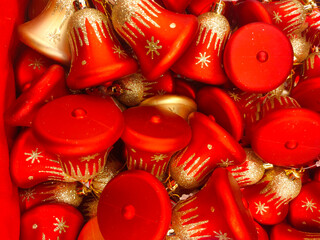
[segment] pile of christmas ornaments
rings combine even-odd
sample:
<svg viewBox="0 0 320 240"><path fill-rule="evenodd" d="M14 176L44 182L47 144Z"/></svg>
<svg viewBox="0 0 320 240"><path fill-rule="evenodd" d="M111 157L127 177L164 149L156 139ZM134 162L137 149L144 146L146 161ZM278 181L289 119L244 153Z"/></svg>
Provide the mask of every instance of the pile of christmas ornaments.
<svg viewBox="0 0 320 240"><path fill-rule="evenodd" d="M320 12L315 2L304 0L261 1L257 0L228 1L212 0L140 0L92 1L91 5L83 0L31 0L29 6L28 21L18 27L19 37L24 46L15 62L15 77L18 96L4 117L8 127L19 127L18 135L12 144L10 157L11 177L20 190L21 228L21 239L102 239L115 240L144 239L148 240L205 239L233 240L274 239L320 239L320 134L320 21Z"/></svg>

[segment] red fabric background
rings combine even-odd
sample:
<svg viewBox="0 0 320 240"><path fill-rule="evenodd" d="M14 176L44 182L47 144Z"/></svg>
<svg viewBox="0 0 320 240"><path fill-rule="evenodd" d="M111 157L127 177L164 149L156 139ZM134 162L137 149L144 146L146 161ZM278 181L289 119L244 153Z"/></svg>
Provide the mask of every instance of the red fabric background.
<svg viewBox="0 0 320 240"><path fill-rule="evenodd" d="M12 63L17 51L18 41L16 35L16 27L19 23L24 22L27 0L12 0L10 1L1 1L0 20L0 115L1 113L0 122L0 227L1 239L11 240L15 240L19 239L20 225L20 217L18 201L18 195L17 188L11 183L9 168L9 153L8 144L12 143L14 132L9 128L5 126L3 119L3 114L8 105L14 100L15 96L14 78L13 74Z"/></svg>

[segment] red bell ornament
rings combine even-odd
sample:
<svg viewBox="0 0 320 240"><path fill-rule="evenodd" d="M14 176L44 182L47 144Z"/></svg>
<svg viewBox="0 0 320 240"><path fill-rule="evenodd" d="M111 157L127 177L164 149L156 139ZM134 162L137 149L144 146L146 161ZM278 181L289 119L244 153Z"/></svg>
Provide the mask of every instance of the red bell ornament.
<svg viewBox="0 0 320 240"><path fill-rule="evenodd" d="M266 162L280 166L301 166L309 163L315 160L320 155L320 138L318 137L320 133L320 117L318 113L300 107L296 100L287 96L272 96L266 98L262 110L262 114L263 118L257 124L254 128L251 141L252 149Z"/></svg>
<svg viewBox="0 0 320 240"><path fill-rule="evenodd" d="M289 214L289 218L288 218L290 225L299 230L307 232L320 232L320 198L319 194L320 188L320 182L313 181L303 185L300 193L294 200L290 202Z"/></svg>
<svg viewBox="0 0 320 240"><path fill-rule="evenodd" d="M287 223L283 222L283 223L276 225L271 229L270 240L316 240L320 239L320 233L305 232L301 231L298 230L294 228Z"/></svg>
<svg viewBox="0 0 320 240"><path fill-rule="evenodd" d="M149 173L139 170L133 170L124 172L116 176L106 187L102 193L99 201L98 210L98 225L105 240L121 240L125 239L130 240L146 239L163 240L166 235L169 228L171 217L171 204L167 193L161 182Z"/></svg>
<svg viewBox="0 0 320 240"><path fill-rule="evenodd" d="M45 9L35 18L30 21L23 24L18 27L18 32L20 40L25 44L30 47L34 49L42 54L59 62L66 65L69 65L71 59L69 46L67 36L67 25L70 17L74 12L73 4L73 0L50 0L47 5Z"/></svg>
<svg viewBox="0 0 320 240"><path fill-rule="evenodd" d="M234 85L244 91L249 92L258 92L262 93L270 91L281 85L286 79L290 73L293 65L293 52L291 44L285 34L276 27L265 23L257 22L243 26L233 33L227 43L224 52L224 65L226 73L229 78Z"/></svg>
<svg viewBox="0 0 320 240"><path fill-rule="evenodd" d="M47 182L38 185L32 188L24 189L19 189L19 198L20 212L24 212L29 209L44 203L63 203L71 205L75 207L79 206L82 200L82 196L78 195L77 191L77 187L78 183L74 182L75 183L55 182Z"/></svg>
<svg viewBox="0 0 320 240"><path fill-rule="evenodd" d="M138 107L130 108L124 111L125 127L124 131L121 137L126 145L127 166L129 170L136 169L144 170L155 176L162 181L166 179L166 171L168 163L172 155L179 150L183 149L190 141L191 137L191 130L187 122L181 117L174 113L162 108L158 108L154 106L140 106Z"/></svg>
<svg viewBox="0 0 320 240"><path fill-rule="evenodd" d="M33 131L38 139L48 151L54 154L59 158L61 166L67 175L71 176L79 181L86 181L100 172L104 167L110 147L119 139L123 129L123 117L121 112L110 97L104 99L99 97L86 95L70 95L55 100L42 107L38 112L33 123Z"/></svg>
<svg viewBox="0 0 320 240"><path fill-rule="evenodd" d="M168 93L172 93L174 88L174 80L170 72L167 72L154 81L148 81L142 74L138 73L123 78L114 82L112 87L116 88L115 89L114 97L120 102L125 105L130 107L139 105L142 101L153 96L158 95L163 95Z"/></svg>
<svg viewBox="0 0 320 240"><path fill-rule="evenodd" d="M85 3L77 8L80 9L73 14L69 21L68 28L68 36L71 49L71 53L72 57L71 62L71 66L67 81L68 86L72 89L81 89L99 85L107 82L110 84L112 81L134 73L138 70L138 66L135 60L128 55L120 44L115 35L110 21L106 15L95 9L86 7Z"/></svg>
<svg viewBox="0 0 320 240"><path fill-rule="evenodd" d="M231 166L227 168L235 179L241 188L246 186L255 184L261 180L264 175L266 166L265 166L263 161L256 155L252 149L246 148L244 149L246 153L246 158L245 162L239 165Z"/></svg>
<svg viewBox="0 0 320 240"><path fill-rule="evenodd" d="M63 240L76 239L81 229L83 222L83 218L80 212L75 208L69 205L63 204L45 204L33 208L23 214L21 218L21 227L20 240L41 239L58 239Z"/></svg>
<svg viewBox="0 0 320 240"><path fill-rule="evenodd" d="M163 8L152 0L130 0L124 1L120 0L113 6L112 13L112 23L119 35L127 41L134 51L140 63L142 74L149 80L154 80L158 78L172 66L189 46L195 36L197 30L198 24L196 17L191 15L179 14L172 12Z"/></svg>
<svg viewBox="0 0 320 240"><path fill-rule="evenodd" d="M173 11L181 13L184 12L188 5L190 4L191 0L162 0L163 3L167 9Z"/></svg>
<svg viewBox="0 0 320 240"><path fill-rule="evenodd" d="M54 62L50 59L42 55L36 51L28 47L24 47L20 52L18 56L15 60L14 73L15 71L15 81L18 92L22 92L30 87L30 83L40 78L42 74L44 74L48 69Z"/></svg>
<svg viewBox="0 0 320 240"><path fill-rule="evenodd" d="M7 124L14 126L25 126L29 127L32 125L33 119L36 114L42 106L48 102L58 98L69 94L65 81L65 71L61 66L57 65L52 65L41 77L40 79L36 79L30 83L30 87L21 94L12 104L5 113L4 118Z"/></svg>
<svg viewBox="0 0 320 240"><path fill-rule="evenodd" d="M240 164L245 161L246 155L242 147L226 131L210 118L199 112L194 112L189 115L189 121L192 131L192 139L188 146L173 157L170 162L170 174L177 184L182 187L187 189L196 188L202 185L213 169L219 166L222 167L228 167L229 165Z"/></svg>
<svg viewBox="0 0 320 240"><path fill-rule="evenodd" d="M246 201L248 202L250 211L254 219L259 223L269 225L277 224L283 221L286 217L288 213L288 203L296 197L297 197L301 189L302 182L300 178L294 178L282 168L275 167L272 169L267 171L261 181L254 185L248 186L243 189L243 194Z"/></svg>
<svg viewBox="0 0 320 240"><path fill-rule="evenodd" d="M76 180L66 175L62 169L57 158L53 155L49 153L43 148L41 143L35 139L32 133L32 129L26 129L19 134L14 143L10 157L10 171L12 180L18 187L23 188L30 188L40 183L48 181L55 181L72 182L76 181Z"/></svg>
<svg viewBox="0 0 320 240"><path fill-rule="evenodd" d="M256 228L252 218L248 210L243 204L240 189L238 185L231 175L226 169L218 168L213 173L204 187L193 196L185 200L181 201L174 207L172 215L172 227L180 239L235 239L239 240L244 239L249 240L258 239Z"/></svg>
<svg viewBox="0 0 320 240"><path fill-rule="evenodd" d="M313 10L312 10L311 14L307 15L306 20L306 22L308 25L307 29L305 30L306 32L307 41L318 47L320 44L320 11L317 6L313 6Z"/></svg>
<svg viewBox="0 0 320 240"><path fill-rule="evenodd" d="M315 51L311 53L303 63L302 67L302 72L303 78L299 81L305 80L310 78L319 77L320 75L320 52L316 49Z"/></svg>
<svg viewBox="0 0 320 240"><path fill-rule="evenodd" d="M191 79L210 84L218 85L226 83L228 79L227 78L222 67L222 53L226 42L230 33L230 26L228 21L222 14L225 5L222 1L218 3L216 3L214 12L208 12L203 14L198 17L199 29L197 36L193 41L186 52L182 56L172 67L171 69L175 72Z"/></svg>

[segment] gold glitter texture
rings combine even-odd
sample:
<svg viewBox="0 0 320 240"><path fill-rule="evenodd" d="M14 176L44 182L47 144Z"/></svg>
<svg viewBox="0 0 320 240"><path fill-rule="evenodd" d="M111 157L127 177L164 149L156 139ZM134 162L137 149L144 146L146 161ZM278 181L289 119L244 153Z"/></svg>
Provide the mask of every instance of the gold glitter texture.
<svg viewBox="0 0 320 240"><path fill-rule="evenodd" d="M211 44L214 44L214 50L218 49L218 56L219 56L222 49L225 44L228 37L229 37L230 31L230 26L226 18L222 15L211 12L210 12L203 14L198 17L199 25L199 34L196 43L197 47L200 43L203 44L208 40L207 47L208 50L211 46Z"/></svg>
<svg viewBox="0 0 320 240"><path fill-rule="evenodd" d="M291 44L293 48L294 56L294 62L297 63L301 63L305 60L306 60L308 56L312 45L311 43L307 41L306 36L305 34L299 33L297 34L291 34L289 37Z"/></svg>
<svg viewBox="0 0 320 240"><path fill-rule="evenodd" d="M310 70L311 70L315 68L315 63L316 59L318 62L320 59L320 53L316 51L316 52L311 53L305 61L304 60L303 67L303 75L305 75L309 69ZM307 77L306 75L305 77Z"/></svg>
<svg viewBox="0 0 320 240"><path fill-rule="evenodd" d="M143 31L138 25L142 25L145 27L150 29L152 27L161 28L158 24L154 19L158 18L158 15L162 13L155 7L155 3L153 1L143 0L128 0L124 1L117 1L116 5L113 7L112 14L112 21L115 28L119 33L120 35L124 36L127 41L131 44L135 45L136 43L134 39L139 37L137 35L139 34L145 37L145 33Z"/></svg>

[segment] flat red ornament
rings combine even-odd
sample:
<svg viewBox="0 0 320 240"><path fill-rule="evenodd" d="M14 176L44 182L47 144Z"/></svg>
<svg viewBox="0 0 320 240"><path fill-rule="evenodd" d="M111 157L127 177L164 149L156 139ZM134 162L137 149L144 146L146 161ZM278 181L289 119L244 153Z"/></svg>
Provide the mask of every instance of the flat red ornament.
<svg viewBox="0 0 320 240"><path fill-rule="evenodd" d="M286 79L291 72L293 61L293 52L291 44L287 37L276 27L269 24L256 22L246 25L238 29L230 38L226 45L224 53L224 67L227 74L232 83L243 91L252 92L268 92L280 86Z"/></svg>
<svg viewBox="0 0 320 240"><path fill-rule="evenodd" d="M306 109L295 108L291 109L283 109L270 113L259 122L254 129L252 136L252 149L265 161L276 165L285 166L300 166L316 159L320 153L320 115L317 113Z"/></svg>
<svg viewBox="0 0 320 240"><path fill-rule="evenodd" d="M171 219L171 204L167 193L162 183L149 173L139 170L127 171L118 175L112 180L108 184L103 191L100 198L98 208L98 222L100 230L105 240L118 240L128 239L126 240L144 239L163 240L168 230Z"/></svg>
<svg viewBox="0 0 320 240"><path fill-rule="evenodd" d="M32 123L34 117L41 107L48 102L58 98L69 94L65 81L65 72L63 68L59 65L52 65L41 77L40 79L36 79L30 83L30 87L23 92L12 104L5 113L4 118L7 124L14 126L25 126L30 127Z"/></svg>
<svg viewBox="0 0 320 240"><path fill-rule="evenodd" d="M107 154L110 148L120 137L123 130L123 117L121 112L114 102L111 97L101 98L96 96L82 95L70 95L55 100L42 107L37 114L34 120L33 127L34 134L47 150L59 157L62 166L67 174L74 177L79 180L86 180L92 177L102 170L105 163Z"/></svg>

